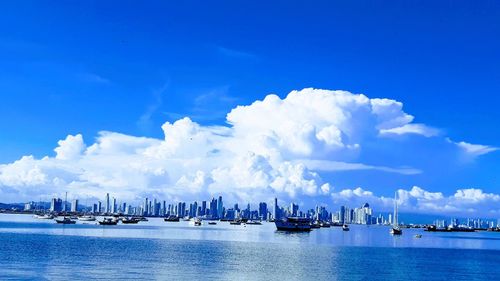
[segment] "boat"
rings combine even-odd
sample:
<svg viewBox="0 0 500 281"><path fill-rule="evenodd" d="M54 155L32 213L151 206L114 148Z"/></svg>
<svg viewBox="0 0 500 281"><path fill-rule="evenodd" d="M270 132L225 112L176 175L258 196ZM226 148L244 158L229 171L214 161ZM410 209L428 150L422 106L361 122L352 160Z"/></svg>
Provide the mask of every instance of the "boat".
<svg viewBox="0 0 500 281"><path fill-rule="evenodd" d="M101 221L99 221L99 224L102 225L117 225L118 222L119 221L113 218L105 218Z"/></svg>
<svg viewBox="0 0 500 281"><path fill-rule="evenodd" d="M62 218L64 219L55 219L55 221L59 224L75 224L76 222L77 221L70 219L72 218L66 217Z"/></svg>
<svg viewBox="0 0 500 281"><path fill-rule="evenodd" d="M145 217L138 217L137 219L140 221L146 221L147 223L148 219Z"/></svg>
<svg viewBox="0 0 500 281"><path fill-rule="evenodd" d="M315 221L310 223L311 228L320 228L321 226L319 221Z"/></svg>
<svg viewBox="0 0 500 281"><path fill-rule="evenodd" d="M241 221L235 220L228 222L232 225L241 225Z"/></svg>
<svg viewBox="0 0 500 281"><path fill-rule="evenodd" d="M418 238L422 238L422 234L417 234L413 237Z"/></svg>
<svg viewBox="0 0 500 281"><path fill-rule="evenodd" d="M331 226L329 222L320 222L320 227L326 228L330 228Z"/></svg>
<svg viewBox="0 0 500 281"><path fill-rule="evenodd" d="M276 220L275 223L277 230L282 231L305 231L303 232L311 231L311 227L310 220L307 218L295 217L288 217L288 218L281 220Z"/></svg>
<svg viewBox="0 0 500 281"><path fill-rule="evenodd" d="M345 223L342 227L342 230L345 231L349 231L350 230L348 225L346 224Z"/></svg>
<svg viewBox="0 0 500 281"><path fill-rule="evenodd" d="M248 225L261 225L263 224L259 221L250 220L245 223Z"/></svg>
<svg viewBox="0 0 500 281"><path fill-rule="evenodd" d="M35 214L33 217L37 219L54 219L54 216L51 214Z"/></svg>
<svg viewBox="0 0 500 281"><path fill-rule="evenodd" d="M140 220L138 218L130 217L128 218L122 218L121 221L123 224L137 224Z"/></svg>
<svg viewBox="0 0 500 281"><path fill-rule="evenodd" d="M97 219L94 216L90 215L86 215L78 217L78 220L83 221L94 221Z"/></svg>
<svg viewBox="0 0 500 281"><path fill-rule="evenodd" d="M195 218L191 220L190 223L191 223L195 226L201 226L202 224L202 220L198 218Z"/></svg>
<svg viewBox="0 0 500 281"><path fill-rule="evenodd" d="M179 217L175 216L167 216L169 217L165 217L164 220L166 222L178 222L180 221Z"/></svg>
<svg viewBox="0 0 500 281"><path fill-rule="evenodd" d="M394 204L394 215L393 213L394 220L392 228L390 230L390 234L395 235L402 235L402 230L398 222L398 207L397 196L397 192L395 193Z"/></svg>
<svg viewBox="0 0 500 281"><path fill-rule="evenodd" d="M215 225L218 223L214 221L209 221L208 224L211 225Z"/></svg>

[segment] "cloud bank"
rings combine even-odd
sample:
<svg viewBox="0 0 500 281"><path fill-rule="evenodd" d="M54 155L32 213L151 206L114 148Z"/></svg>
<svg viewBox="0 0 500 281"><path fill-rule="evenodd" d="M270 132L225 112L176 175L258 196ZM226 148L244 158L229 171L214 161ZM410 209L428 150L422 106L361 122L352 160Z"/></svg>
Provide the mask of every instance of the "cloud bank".
<svg viewBox="0 0 500 281"><path fill-rule="evenodd" d="M409 176L422 173L422 167L414 167L410 158L405 165L389 165L392 163L362 163L363 157L376 147L383 147L396 141L404 149L410 149L405 142L409 139L435 139L453 153L467 155L473 158L494 151L498 148L447 140L438 129L414 121L414 117L404 112L402 103L391 99L368 98L364 95L341 91L305 89L291 92L284 99L272 94L249 105L236 107L227 114L225 126L203 126L186 117L163 125L164 139L159 139L126 135L114 132L101 132L94 142L87 144L81 134L69 135L54 149L56 154L38 159L27 155L12 163L0 165L0 194L2 201L13 202L58 196L66 192L81 198L101 198L106 191L123 200L134 201L146 196L174 200L200 199L210 195L223 194L230 200L242 202L264 200L277 196L286 200L304 200L318 198L326 198L334 203L344 200L356 201L361 198L387 208L390 199L375 196L372 192L359 189L334 191L335 182L326 182L322 177L323 173L368 170ZM431 209L446 205L449 211L480 208L480 204L498 203L498 195L482 193L480 189L462 189L450 198L415 187L400 194L406 209ZM487 209L493 213L499 210Z"/></svg>

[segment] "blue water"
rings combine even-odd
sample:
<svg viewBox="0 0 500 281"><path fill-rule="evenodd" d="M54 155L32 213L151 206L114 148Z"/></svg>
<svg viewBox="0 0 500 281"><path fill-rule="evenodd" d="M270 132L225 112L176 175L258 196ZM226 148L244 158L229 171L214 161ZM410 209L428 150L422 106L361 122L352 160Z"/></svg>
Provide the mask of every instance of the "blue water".
<svg viewBox="0 0 500 281"><path fill-rule="evenodd" d="M135 225L99 226L94 224L58 225L52 221L36 220L24 215L0 215L0 280L34 279L39 280L119 279L188 280L355 280L452 280L497 280L500 275L500 233L427 233L420 230L406 230L402 237L389 236L387 227L373 226L352 226L351 231L345 233L339 228L317 229L309 233L292 234L276 232L272 223L259 226L235 226L220 222L216 225L191 226L186 222L168 223L155 219ZM423 233L420 240L413 237L415 233Z"/></svg>

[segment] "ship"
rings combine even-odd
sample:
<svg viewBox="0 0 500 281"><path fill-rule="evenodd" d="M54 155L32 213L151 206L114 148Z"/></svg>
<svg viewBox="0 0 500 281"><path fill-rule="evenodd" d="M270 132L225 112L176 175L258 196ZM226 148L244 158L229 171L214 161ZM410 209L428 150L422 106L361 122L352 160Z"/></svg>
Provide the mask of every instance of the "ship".
<svg viewBox="0 0 500 281"><path fill-rule="evenodd" d="M295 217L288 217L288 218L281 220L276 220L275 223L277 230L282 231L301 231L306 232L311 231L311 227L310 220L307 218Z"/></svg>
<svg viewBox="0 0 500 281"><path fill-rule="evenodd" d="M346 224L345 223L342 227L342 230L345 231L349 231L350 230L348 225Z"/></svg>

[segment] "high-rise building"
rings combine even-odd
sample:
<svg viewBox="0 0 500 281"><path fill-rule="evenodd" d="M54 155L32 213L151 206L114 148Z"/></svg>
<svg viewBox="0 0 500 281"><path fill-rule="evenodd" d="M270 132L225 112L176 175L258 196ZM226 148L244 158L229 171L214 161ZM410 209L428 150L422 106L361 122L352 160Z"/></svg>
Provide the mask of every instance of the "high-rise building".
<svg viewBox="0 0 500 281"><path fill-rule="evenodd" d="M102 213L102 202L100 201L98 201L97 208L97 213Z"/></svg>
<svg viewBox="0 0 500 281"><path fill-rule="evenodd" d="M94 213L94 214L99 212L98 209L98 204L95 204L94 202L92 209L92 213Z"/></svg>
<svg viewBox="0 0 500 281"><path fill-rule="evenodd" d="M105 213L109 213L111 211L110 208L110 202L109 193L107 193L105 199Z"/></svg>
<svg viewBox="0 0 500 281"><path fill-rule="evenodd" d="M274 205L273 218L276 220L280 219L279 209L278 202L277 198L274 198Z"/></svg>
<svg viewBox="0 0 500 281"><path fill-rule="evenodd" d="M148 199L147 196L144 200L143 215L145 216L149 215L149 206Z"/></svg>
<svg viewBox="0 0 500 281"><path fill-rule="evenodd" d="M111 213L113 213L113 214L117 213L117 202L116 198L113 197L111 209Z"/></svg>
<svg viewBox="0 0 500 281"><path fill-rule="evenodd" d="M72 202L71 207L71 212L77 212L78 210L78 199L74 199Z"/></svg>
<svg viewBox="0 0 500 281"><path fill-rule="evenodd" d="M291 203L290 208L290 214L293 218L294 217L298 216L298 211L299 207L298 204Z"/></svg>
<svg viewBox="0 0 500 281"><path fill-rule="evenodd" d="M201 213L200 216L204 216L206 215L207 203L206 201L202 201L201 209Z"/></svg>
<svg viewBox="0 0 500 281"><path fill-rule="evenodd" d="M63 203L61 199L59 198L53 198L51 201L50 211L53 212L61 212L63 208Z"/></svg>
<svg viewBox="0 0 500 281"><path fill-rule="evenodd" d="M262 220L267 220L268 218L268 214L267 216L268 211L267 208L267 204L265 202L261 202L260 204L259 202L259 218Z"/></svg>
<svg viewBox="0 0 500 281"><path fill-rule="evenodd" d="M223 205L222 196L219 196L218 200L217 209L217 218L223 218Z"/></svg>

